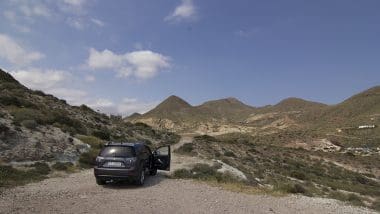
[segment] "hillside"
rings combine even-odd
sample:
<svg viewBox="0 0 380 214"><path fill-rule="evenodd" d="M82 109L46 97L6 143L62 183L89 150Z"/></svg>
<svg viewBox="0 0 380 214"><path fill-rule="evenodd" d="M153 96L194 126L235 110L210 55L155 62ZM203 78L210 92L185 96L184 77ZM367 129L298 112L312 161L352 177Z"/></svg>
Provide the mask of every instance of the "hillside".
<svg viewBox="0 0 380 214"><path fill-rule="evenodd" d="M333 123L342 126L355 126L365 124L370 124L376 122L380 122L380 86L376 86L358 94L357 94L334 106L330 106L324 113L321 119L327 123Z"/></svg>
<svg viewBox="0 0 380 214"><path fill-rule="evenodd" d="M209 101L197 106L192 106L182 99L176 96L170 96L161 103L155 108L148 112L139 116L135 115L125 118L126 121L135 122L142 122L159 129L168 130L178 132L196 132L203 133L211 130L216 131L228 124L227 129L230 124L234 126L233 130L235 131L240 130L236 127L248 116L254 112L255 108L245 104L235 98L231 98Z"/></svg>
<svg viewBox="0 0 380 214"><path fill-rule="evenodd" d="M0 69L0 162L6 163L10 162L33 161L68 161L73 162L77 161L82 153L90 152L92 148L79 139L87 139L86 136L93 136L102 140L124 141L131 140L141 140L150 143L157 144L163 142L174 142L177 138L175 134L160 131L156 131L144 124L133 124L123 121L119 118L115 117L110 117L104 114L99 113L84 105L80 106L72 106L67 104L65 100L61 100L51 95L46 94L41 91L34 91L29 89L22 85L9 74Z"/></svg>
<svg viewBox="0 0 380 214"><path fill-rule="evenodd" d="M159 129L169 130L182 133L192 133L216 135L235 132L241 132L254 135L261 134L268 134L285 130L319 130L318 134L324 134L332 132L341 127L356 127L360 125L373 124L379 124L380 120L380 87L377 86L351 97L339 104L330 106L322 103L304 100L299 98L286 98L274 106L254 107L245 104L235 98L230 98L208 101L198 106L192 106L182 99L176 96L172 96L168 98L152 110L145 114L139 115L135 115L125 118L126 121L137 122L142 122Z"/></svg>

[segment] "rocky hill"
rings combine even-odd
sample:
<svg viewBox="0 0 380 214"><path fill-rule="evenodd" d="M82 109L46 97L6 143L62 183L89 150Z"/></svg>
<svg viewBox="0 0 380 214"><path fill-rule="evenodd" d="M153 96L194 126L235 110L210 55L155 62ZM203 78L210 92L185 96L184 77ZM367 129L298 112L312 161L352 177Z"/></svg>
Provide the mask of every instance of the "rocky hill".
<svg viewBox="0 0 380 214"><path fill-rule="evenodd" d="M198 106L192 106L180 98L172 95L154 109L143 115L134 115L126 118L125 121L138 122L143 122L160 129L164 129L179 132L188 132L204 134L222 134L232 132L256 133L265 130L267 131L280 130L290 127L304 126L306 122L311 120L310 117L320 115L322 111L327 105L295 98L291 98L284 100L273 106L267 106L258 108L247 105L235 98L230 98L208 101Z"/></svg>
<svg viewBox="0 0 380 214"><path fill-rule="evenodd" d="M27 88L21 84L6 72L0 69L0 161L7 163L12 162L45 160L46 161L68 161L75 162L81 154L90 151L91 147L80 140L88 136L93 136L102 140L126 141L129 140L141 140L150 143L157 144L162 142L171 143L179 139L175 134L154 130L145 124L132 124L121 120L120 118L99 113L84 105L80 106L72 106L67 104L65 100L61 100L51 95L46 94L41 91L34 91Z"/></svg>

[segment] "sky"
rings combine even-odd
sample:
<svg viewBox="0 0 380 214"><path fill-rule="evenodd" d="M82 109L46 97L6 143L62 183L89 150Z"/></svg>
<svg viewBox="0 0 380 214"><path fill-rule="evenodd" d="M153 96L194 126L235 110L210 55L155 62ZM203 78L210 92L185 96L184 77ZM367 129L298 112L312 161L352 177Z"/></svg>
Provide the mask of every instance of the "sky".
<svg viewBox="0 0 380 214"><path fill-rule="evenodd" d="M288 97L296 97L331 104L339 103L354 94L380 84L380 0L322 0L316 1L294 0L160 0L115 0L111 1L91 0L2 0L0 4L0 67L11 73L18 80L31 89L40 90L66 100L73 105L85 104L102 112L127 116L134 112L146 112L170 95L176 95L196 106L208 100L235 97L250 105L259 106L274 104Z"/></svg>

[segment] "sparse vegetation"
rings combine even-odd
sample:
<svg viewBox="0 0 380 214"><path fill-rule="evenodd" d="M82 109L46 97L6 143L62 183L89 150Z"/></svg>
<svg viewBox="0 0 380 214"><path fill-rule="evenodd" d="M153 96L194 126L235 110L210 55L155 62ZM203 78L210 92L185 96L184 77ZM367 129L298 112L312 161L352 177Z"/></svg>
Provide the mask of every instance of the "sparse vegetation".
<svg viewBox="0 0 380 214"><path fill-rule="evenodd" d="M73 163L69 162L57 162L51 166L55 170L61 171L72 172L75 170L75 167Z"/></svg>
<svg viewBox="0 0 380 214"><path fill-rule="evenodd" d="M50 170L49 166L45 163L41 162L39 162L30 166L30 169L24 170L22 170L16 169L11 166L0 165L0 187L10 187L19 185L23 185L27 183L32 182L39 181L45 179L47 174L49 174Z"/></svg>
<svg viewBox="0 0 380 214"><path fill-rule="evenodd" d="M295 193L308 196L329 197L348 202L354 205L361 205L371 204L371 198L380 198L380 184L371 173L359 173L353 170L349 170L326 160L333 160L340 163L349 162L352 164L367 164L366 161L374 162L373 168L380 160L379 156L371 156L367 157L355 156L355 159L344 154L337 153L315 152L302 149L285 148L280 141L271 141L280 135L284 137L291 136L291 132L286 132L289 134L276 133L271 136L262 136L253 137L235 134L222 136L215 139L204 137L194 138L191 152L198 153L202 156L212 159L218 159L244 172L248 179L247 183L256 186L257 184L256 178L258 178L260 184L272 186L274 191L278 191L286 193ZM178 172L181 176L195 178L191 171L182 170ZM296 136L303 136L302 132L298 132ZM222 156L215 154L224 154Z"/></svg>
<svg viewBox="0 0 380 214"><path fill-rule="evenodd" d="M196 164L193 168L189 170L187 169L181 169L174 171L173 176L173 178L189 178L208 181L213 181L225 183L241 182L235 177L229 173L222 173L217 171L220 166L218 165L210 166L206 164Z"/></svg>
<svg viewBox="0 0 380 214"><path fill-rule="evenodd" d="M77 138L81 140L83 142L90 145L91 147L90 151L82 154L81 155L79 159L79 163L81 167L86 168L92 168L97 155L99 154L101 148L103 147L104 141L96 137L92 136L90 136L78 135Z"/></svg>

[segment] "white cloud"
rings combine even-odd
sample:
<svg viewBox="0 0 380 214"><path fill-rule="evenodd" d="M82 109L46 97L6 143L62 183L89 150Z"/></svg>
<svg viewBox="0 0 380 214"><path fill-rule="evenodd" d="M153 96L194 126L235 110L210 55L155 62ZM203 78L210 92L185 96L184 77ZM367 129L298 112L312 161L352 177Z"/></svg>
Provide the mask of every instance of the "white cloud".
<svg viewBox="0 0 380 214"><path fill-rule="evenodd" d="M53 95L65 100L69 103L73 105L80 105L84 103L83 101L85 100L88 94L85 91L77 89L61 88L54 88L44 91L46 92Z"/></svg>
<svg viewBox="0 0 380 214"><path fill-rule="evenodd" d="M93 76L91 75L86 75L84 79L85 79L86 82L93 82L97 79Z"/></svg>
<svg viewBox="0 0 380 214"><path fill-rule="evenodd" d="M136 112L140 113L144 113L148 111L156 106L158 102L141 102L136 99L132 98L124 98L121 102L117 103L110 101L112 100L104 99L98 99L88 103L87 105L96 110L109 114L119 115L126 116Z"/></svg>
<svg viewBox="0 0 380 214"><path fill-rule="evenodd" d="M104 22L100 20L95 18L91 18L91 22L92 22L98 26L101 27L102 27L106 24Z"/></svg>
<svg viewBox="0 0 380 214"><path fill-rule="evenodd" d="M249 29L242 29L234 32L234 34L240 37L248 38L253 36L260 32L260 29L258 28L253 28Z"/></svg>
<svg viewBox="0 0 380 214"><path fill-rule="evenodd" d="M72 88L68 88L65 86L72 82L72 76L69 72L61 70L45 69L32 68L20 70L12 71L9 73L14 77L21 83L31 89L36 90L41 90L46 93L51 94L61 99L65 99L69 103L73 105L80 105L84 103L88 100L87 96L87 92L79 89Z"/></svg>
<svg viewBox="0 0 380 214"><path fill-rule="evenodd" d="M12 11L4 11L3 13L4 17L10 21L11 22L15 22L17 19L17 15Z"/></svg>
<svg viewBox="0 0 380 214"><path fill-rule="evenodd" d="M12 71L9 73L16 78L19 81L26 86L33 89L43 90L47 90L62 84L67 80L68 80L70 76L67 72L59 70L43 70L35 68L31 68L33 69L22 70Z"/></svg>
<svg viewBox="0 0 380 214"><path fill-rule="evenodd" d="M159 102L142 102L133 98L125 98L118 102L114 102L108 99L101 98L97 99L92 99L86 91L74 88L66 88L68 84L72 83L73 79L71 74L66 71L59 70L31 68L22 70L11 71L10 74L16 78L19 82L32 89L36 90L40 90L64 100L73 105L78 105L85 104L96 110L109 114L120 115L126 116L136 112L140 113L144 113L155 107Z"/></svg>
<svg viewBox="0 0 380 214"><path fill-rule="evenodd" d="M11 63L17 65L24 65L28 64L41 59L45 56L41 53L36 51L30 51L26 50L14 40L8 36L4 34L0 34L0 58L4 58L5 59Z"/></svg>
<svg viewBox="0 0 380 214"><path fill-rule="evenodd" d="M95 69L111 69L117 72L119 77L127 77L131 76L135 77L139 79L146 79L154 77L158 72L162 70L170 67L169 57L163 55L158 53L153 52L149 50L142 50L130 52L123 54L116 54L109 50L98 51L95 49L91 48L89 52L89 57L87 60L87 64L90 68Z"/></svg>
<svg viewBox="0 0 380 214"><path fill-rule="evenodd" d="M43 17L47 18L51 16L51 13L49 9L45 6L41 4L35 4L33 5L27 4L23 3L25 4L21 4L19 8L21 12L22 13L26 16L31 17L35 17L33 16L39 17Z"/></svg>
<svg viewBox="0 0 380 214"><path fill-rule="evenodd" d="M86 0L63 0L63 2L69 5L79 7L83 6L86 2Z"/></svg>
<svg viewBox="0 0 380 214"><path fill-rule="evenodd" d="M76 18L69 17L66 21L68 25L75 28L79 30L83 30L85 27L85 23L82 19L78 18Z"/></svg>
<svg viewBox="0 0 380 214"><path fill-rule="evenodd" d="M194 20L196 17L196 8L194 5L193 0L182 0L181 4L175 8L176 9L163 20L168 21L177 21L190 20Z"/></svg>
<svg viewBox="0 0 380 214"><path fill-rule="evenodd" d="M157 106L158 102L141 102L136 99L125 98L118 106L118 109L117 107L119 114L120 114L124 116L132 114L136 112L139 113L145 113L150 110Z"/></svg>

